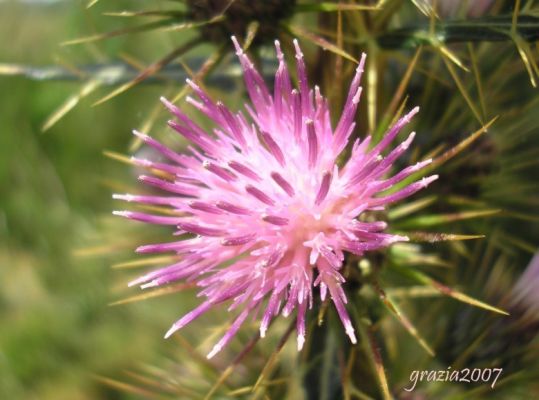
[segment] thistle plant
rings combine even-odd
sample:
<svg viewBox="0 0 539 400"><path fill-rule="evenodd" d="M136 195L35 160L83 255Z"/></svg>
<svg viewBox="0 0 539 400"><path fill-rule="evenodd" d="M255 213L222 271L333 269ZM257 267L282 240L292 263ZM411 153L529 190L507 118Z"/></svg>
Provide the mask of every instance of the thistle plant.
<svg viewBox="0 0 539 400"><path fill-rule="evenodd" d="M256 396L269 393L279 397L283 392L262 385L281 379L303 387L307 397L407 398L403 389L409 369L401 376L402 356L418 346L424 350L413 367L436 368L442 361L449 365L490 366L509 365L487 350L489 343L502 352L513 337L521 337L519 350L529 345L530 325L519 331L520 320L502 335L467 338L471 321L484 321L482 332L509 323L502 314L515 312L513 305L480 289L484 274L468 276L461 271L475 264L471 252L478 247L461 241L490 235L488 247L497 239L494 226L506 235L510 228L496 222L499 214L520 209L509 196L491 193L501 179L500 166L510 145L505 134L513 128L504 121L494 124L497 98L484 99L484 87L502 87L521 75L522 67L501 77L482 47L467 46L467 52L455 50L451 43L511 39L516 45L533 84L535 64L525 41L536 38L534 14L518 15L502 9L503 17L484 17L485 25L455 20L437 21L433 12L421 26L393 27L387 13L347 14L358 23L342 32L342 17L335 13L320 21L321 31L337 33L322 39L293 26L288 30L325 49L310 69L321 89L308 86L301 50L295 48L297 68L288 72L282 51L277 47L278 66L271 90L237 43L236 48L252 104L247 109L248 118L213 101L200 81L187 83L197 99L186 98L214 126L202 129L182 108L164 101L175 119L170 126L197 147L183 155L145 135L137 134L141 141L159 150L169 161L131 160L156 174L142 180L173 195L172 199L157 193L115 196L163 212L165 216L133 210L118 213L132 219L178 226L179 241L139 247L140 252L172 252L171 263L147 273L131 282L158 293L180 279L195 284L205 300L171 327L168 336L186 325L202 324L194 318L228 306L236 319L225 318L220 340L212 335L208 356L220 355L227 368L212 384L197 389L207 397L237 393L223 387L233 370L249 365L254 374L240 381ZM416 124L420 135L409 152L404 152L413 136L392 150L386 150L415 110L401 118L406 102L403 92L407 84L414 100L421 93L425 108ZM383 76L379 68L387 58L384 49L419 47L409 59L403 83L394 71ZM354 115L360 95L358 71L367 69L367 103L359 120ZM435 300L437 308L422 315L428 304L420 297L445 295L466 303L464 309ZM456 390L466 393L469 388L440 385L417 390L438 397ZM447 184L434 185L419 197L404 199L433 179L432 172L440 173ZM275 336L262 364L247 354L267 342L273 330ZM353 60L365 45L370 57L358 60L359 67L348 69L341 59ZM256 315L257 331L250 340L242 333L251 315ZM298 366L300 373L287 379L287 368L274 360L279 357ZM297 335L296 348L303 349L298 356L288 350L288 338L295 329ZM286 329L280 322L279 313L295 317ZM386 79L399 89L395 94L382 90ZM440 339L440 333L458 330L458 345L450 336ZM519 357L508 374L530 364ZM377 108L380 101L390 103L387 111L379 118ZM448 268L451 272L423 271L424 266ZM401 327L397 330L385 315L393 315ZM409 78L414 68L423 69L421 77ZM399 199L407 202L401 205L379 208ZM439 233L440 225L454 233ZM481 127L470 135L461 132L477 129L477 121ZM448 70L448 79L441 71L440 64ZM287 76L297 80L297 90ZM347 93L341 89L352 81ZM251 41L247 34L244 49ZM526 233L517 233L519 242ZM335 65L336 73L325 64Z"/></svg>
<svg viewBox="0 0 539 400"><path fill-rule="evenodd" d="M276 0L93 2L81 11L92 24L76 23L55 52L54 65L0 64L0 74L22 75L35 80L80 80L70 97L56 110L31 97L24 103L40 107L32 122L45 120L42 129L60 133L67 124L86 139L69 137L66 143L78 143L87 153L79 159L94 160L102 153L129 166L101 165L97 177L76 176L86 191L97 181L107 187L96 191L87 208L106 212L65 222L83 235L73 263L113 263L113 269L93 280L74 276L79 269L62 269L70 279L89 287L92 281L110 289L114 310L93 310L92 314L111 318L83 318L85 333L90 322L101 333L113 320L119 335L102 333L121 354L85 367L98 379L89 381L94 391L88 398L117 397L111 386L128 398L241 398L299 399L536 398L537 394L537 265L530 261L538 246L538 103L536 93L539 22L536 1L342 1ZM412 372L454 370L504 368L495 388L483 383L418 381L410 392ZM89 99L90 121L97 116L107 140L94 143L93 131L75 118ZM26 216L26 204L16 196L1 227L17 232L10 209ZM28 358L2 348L0 367L23 364ZM2 386L14 387L13 375L0 372L0 397L12 398ZM17 161L13 177L41 176ZM45 227L36 243L48 236L49 220L60 213L41 213ZM35 389L21 380L19 392L35 397ZM44 353L56 355L66 345L59 340ZM94 198L108 199L111 191L118 202L94 205ZM144 223L131 223L109 215L112 208L121 216ZM57 173L62 181L72 167L66 163ZM132 345L128 332L146 340ZM119 343L147 352L123 351ZM74 190L66 184L66 204ZM79 304L72 297L57 304ZM42 140L63 141L65 137L58 135ZM81 102L71 118L61 119Z"/></svg>
<svg viewBox="0 0 539 400"><path fill-rule="evenodd" d="M312 68L323 89L309 89L314 115L303 114L300 136L303 152L297 152L305 167L285 176L282 168L289 165L297 145L293 124L293 84L285 85L290 94L283 95L284 59L277 50L279 62L273 89L264 89L262 76L249 78L254 66L237 46L236 50L246 77L246 86L254 106L246 107L250 118L227 111L221 103L214 103L200 83L189 83L191 89L198 98L186 100L218 127L215 132L197 127L198 137L187 131L195 129L186 111L164 102L177 120L170 125L202 150L192 149L195 161L178 160L178 153L139 133L145 143L166 153L170 161L158 166L150 161L132 160L137 165L144 165L165 180L157 181L153 176L141 179L165 191L171 191L178 170L165 169L173 165L186 176L193 177L181 168L187 168L205 176L203 192L177 194L187 197L172 204L153 193L148 195L120 195L115 197L148 205L166 206L158 209L168 214L166 219L137 211L120 212L121 215L146 222L164 223L180 226L177 233L188 237L177 242L140 247L141 252L172 251L195 257L182 264L183 257L171 258L174 264L150 272L132 282L150 290L183 278L201 287L202 296L207 297L200 307L189 313L170 328L170 334L192 322L192 319L213 309L226 307L227 298L218 298L224 288L232 287L230 272L249 281L227 300L237 317L224 325L229 326L219 342L218 338L212 339L209 355L213 356L227 344L233 346L233 334L241 335L240 323L249 331L248 313L259 312L256 324L259 331L249 341L243 336L243 350L226 352L221 357L226 360L234 360L212 386L201 389L208 399L216 393L236 394L222 387L233 371L252 362L254 375L242 374L247 392L281 395L283 392L262 387L264 382L298 379L310 399L319 395L333 398L371 396L373 398L404 397L405 378L398 374L401 358L390 355L392 337L398 337L399 349L407 353L418 345L425 350L424 357L431 357L439 350L432 362L418 361L416 365L438 366L437 361L445 359L444 345L435 340L437 333L453 325L444 325L443 309L421 315L407 301L416 297L446 295L465 303L461 308L471 309L470 305L483 308L467 312L496 324L504 324L505 319L484 309L501 313L512 310L499 297L486 295L469 284L460 291L460 283L473 281L461 276L460 280L438 270L425 272L416 265L452 268L473 263L467 257L472 246L460 240L481 238L480 233L489 233L488 225L477 219L498 215L507 196L485 197L485 186L496 181L499 171L496 161L504 148L504 124L491 126L493 119L471 135L461 135L466 129L493 116L486 107L477 107L468 90L477 90L482 104L494 104L483 99L481 83L473 80L478 74L464 76L471 79L466 87L461 73L452 66L465 66L460 56L443 43L432 43L440 51L441 58L425 57L423 68L432 68L432 74L425 74L426 82L409 78L408 72L399 89L408 84L413 88L435 88L433 92L448 98L448 103L439 103L431 92L426 113L416 122L421 128L418 142L407 154L398 148L388 153L384 160L395 156L381 178L392 185L381 189L390 193L406 193L406 188L421 187L421 179L436 171L452 185L433 185L431 191L416 200L382 210L365 208L351 218L377 228L354 237L368 246L355 254L350 248L336 246L335 237L324 234L324 239L333 239L325 257L321 250L311 256L314 242L297 236L318 234L305 228L298 229L287 203L300 194L315 203L326 175L331 183L322 201L330 201L336 178L343 176L355 158L369 159L369 154L391 137L391 131L403 121L390 113L403 114L402 91L394 96L383 92L391 104L377 125L376 90L370 91L364 119L349 116L359 126L351 132L348 143L331 157L339 169L313 168L309 162L309 127L310 119L316 127L318 105L325 104L321 92L328 93L331 98L325 109L330 110L326 130L316 128L317 163L334 145L321 146L320 131L329 132L334 139L359 85L352 69L335 62L342 76L336 77L324 68ZM281 297L274 295L277 283L267 276L285 265L278 263L295 259L289 246L279 255L278 262L266 265L259 255L271 260L273 253L243 254L269 240L267 233L251 236L242 232L227 236L238 221L249 220L248 230L269 227L271 234L286 240L286 231L302 244L299 248L306 252L303 286L293 286L302 281L298 276L280 281ZM344 295L335 296L328 290L350 342L352 336L360 343L348 345L334 325L331 308L323 300L324 285L328 286L320 273L327 256L336 258L337 285ZM252 147L256 145L265 153L264 163L249 164L258 181L233 168L239 156L243 165L250 160L247 151L242 151L241 138L233 130L253 138ZM248 359L247 354L264 342L257 343L260 336L271 335L267 328L273 318L277 337L281 337L273 352L266 353L267 363L255 357ZM384 76L376 69L385 55L374 48L374 62L367 61L368 85L378 85L377 77ZM301 372L300 376L286 379L286 368L273 364L278 354L284 362L296 363ZM340 120L331 119L341 112L336 105L343 91L334 85L334 79L346 84L346 78L353 82L342 100L343 113ZM306 347L298 358L287 351L287 340L294 327L298 337L296 348ZM302 71L308 67L298 67L296 72L287 73L298 80L297 96L301 105L302 84L308 87ZM444 61L457 89L450 90L446 81L440 81L440 60ZM382 47L394 33L381 23L374 23ZM299 316L286 330L275 316L280 312ZM341 55L351 57L359 46L342 38ZM312 186L298 185L308 191L298 191L297 179L308 170ZM325 28L338 30L339 19L334 14L322 23ZM243 194L228 202L223 187ZM397 331L384 316L391 313L402 326ZM230 221L231 204L245 213ZM369 175L369 161L359 171L368 174L360 180L380 179ZM238 240L236 251L226 249L229 237ZM233 145L218 145L219 151L207 152L215 140ZM319 52L319 64L332 59L328 52ZM414 70L422 49L418 49L408 69ZM359 390L353 377L361 376L372 383L362 383ZM448 390L443 384L436 390L426 392L437 396ZM211 259L196 260L202 252L213 251ZM253 287L262 283L273 290L257 291ZM480 76L493 87L489 72ZM207 268L207 276L199 277L200 265ZM436 247L423 242L449 241ZM407 279L421 286L407 286L401 280ZM373 132L373 139L366 139L362 131ZM440 233L438 226L445 226L451 233ZM435 131L426 137L421 134L422 129ZM393 376L390 383L384 373L384 368ZM456 114L463 106L472 112ZM384 193L373 192L374 198L383 198ZM481 61L488 71L490 59ZM294 138L292 142L283 142L283 136ZM356 201L365 201L361 190ZM253 212L253 203L264 210ZM278 101L281 108L278 114L274 108ZM359 61L362 70L365 67L365 58ZM357 152L363 142L366 152ZM507 75L497 83L513 79ZM263 264L257 271L248 267ZM471 59L474 62L475 51L470 49ZM340 234L333 224L330 230Z"/></svg>

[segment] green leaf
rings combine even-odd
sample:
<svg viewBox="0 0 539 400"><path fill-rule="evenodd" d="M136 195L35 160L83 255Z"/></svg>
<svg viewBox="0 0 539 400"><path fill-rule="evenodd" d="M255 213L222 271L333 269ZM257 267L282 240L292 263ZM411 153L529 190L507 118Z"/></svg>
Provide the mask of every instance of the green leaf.
<svg viewBox="0 0 539 400"><path fill-rule="evenodd" d="M381 47L390 49L405 48L413 48L422 45L430 45L437 43L482 42L511 41L512 22L512 15L504 15L500 16L487 16L476 19L446 21L437 23L431 33L430 22L422 23L390 31L377 37L377 42ZM516 33L525 41L532 42L539 39L539 18L531 15L520 15L515 27Z"/></svg>
<svg viewBox="0 0 539 400"><path fill-rule="evenodd" d="M124 11L106 12L102 14L106 16L119 17L138 17L142 16L159 17L168 17L180 19L183 19L187 17L187 13L182 11L174 10L152 10L136 11L122 10Z"/></svg>
<svg viewBox="0 0 539 400"><path fill-rule="evenodd" d="M425 274L419 271L401 267L394 264L393 269L405 276L409 277L415 281L431 287L435 289L440 293L470 305L490 311L504 315L509 315L506 311L490 305L460 292L441 283L431 278Z"/></svg>
<svg viewBox="0 0 539 400"><path fill-rule="evenodd" d="M447 214L438 214L422 215L401 221L394 224L395 227L402 228L421 228L430 227L443 224L451 223L457 221L488 216L499 213L502 210L496 209L488 209L486 210L481 210L465 211Z"/></svg>
<svg viewBox="0 0 539 400"><path fill-rule="evenodd" d="M437 196L430 196L416 200L410 202L397 207L395 207L388 211L388 218L391 220L395 220L407 216L428 206L437 200Z"/></svg>
<svg viewBox="0 0 539 400"><path fill-rule="evenodd" d="M291 334L294 330L296 325L296 321L294 319L289 325L287 329L280 339L276 347L272 352L261 371L256 382L251 390L254 394L267 377L269 377L274 367L280 353L282 349L287 342Z"/></svg>
<svg viewBox="0 0 539 400"><path fill-rule="evenodd" d="M393 396L391 396L382 358L379 349L372 331L372 326L365 327L359 320L356 323L360 338L358 345L363 345L366 352L376 374L382 397L385 400L391 400Z"/></svg>
<svg viewBox="0 0 539 400"><path fill-rule="evenodd" d="M386 307L397 319L402 325L418 343L429 355L433 356L436 354L423 338L415 327L407 317L400 309L396 303L387 295L385 291L381 289L377 282L373 282L373 288L377 291L382 302Z"/></svg>
<svg viewBox="0 0 539 400"><path fill-rule="evenodd" d="M446 233L420 232L407 232L406 234L412 242L425 242L432 243L444 241L458 241L467 240L480 239L485 237L485 235L466 235Z"/></svg>
<svg viewBox="0 0 539 400"><path fill-rule="evenodd" d="M322 37L317 35L298 26L289 26L288 28L292 34L303 38L311 42L325 50L327 50L347 59L354 62L354 63L358 64L358 60L351 55L347 52L338 46L328 41Z"/></svg>
<svg viewBox="0 0 539 400"><path fill-rule="evenodd" d="M148 299L165 295L170 294L176 293L183 290L192 288L197 287L192 283L182 283L180 284L172 285L149 291L110 303L109 305L112 306L121 305L141 301Z"/></svg>
<svg viewBox="0 0 539 400"><path fill-rule="evenodd" d="M197 37L185 43L181 46L175 49L159 60L150 65L138 74L135 78L119 87L97 101L92 105L99 105L126 91L160 71L163 68L174 60L187 52L201 43L201 39Z"/></svg>
<svg viewBox="0 0 539 400"><path fill-rule="evenodd" d="M110 387L121 391L126 393L130 393L141 397L150 399L159 398L159 393L150 391L149 390L138 386L117 380L106 377L100 376L95 376L95 379L104 384Z"/></svg>
<svg viewBox="0 0 539 400"><path fill-rule="evenodd" d="M98 79L92 79L84 84L76 93L72 95L56 110L49 116L43 124L41 128L42 132L49 130L53 126L79 103L83 99L92 93L98 88L102 85L102 81Z"/></svg>
<svg viewBox="0 0 539 400"><path fill-rule="evenodd" d="M123 35L143 32L151 30L159 29L165 27L169 27L177 24L177 20L169 18L171 19L166 19L152 22L140 25L97 34L79 38L66 41L61 44L65 46L85 43L102 40Z"/></svg>
<svg viewBox="0 0 539 400"><path fill-rule="evenodd" d="M307 3L297 4L293 10L298 13L305 12L326 12L349 11L377 10L381 8L379 4L373 5L347 4L344 4L328 2L318 2L316 3Z"/></svg>

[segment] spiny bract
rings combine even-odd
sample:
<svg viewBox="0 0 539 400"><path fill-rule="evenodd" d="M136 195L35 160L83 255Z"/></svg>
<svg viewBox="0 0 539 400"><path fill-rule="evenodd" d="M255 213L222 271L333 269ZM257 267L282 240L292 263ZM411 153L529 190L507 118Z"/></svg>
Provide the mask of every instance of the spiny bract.
<svg viewBox="0 0 539 400"><path fill-rule="evenodd" d="M264 336L270 322L279 312L286 316L296 309L298 350L302 348L305 338L305 314L313 303L313 288L318 287L322 301L329 293L351 342L356 342L355 332L345 306L347 299L342 286L345 280L341 272L346 251L358 256L408 238L403 236L385 233L386 223L382 221L359 221L358 216L370 210L381 210L387 205L411 195L438 178L435 174L389 194L380 194L431 162L426 160L404 169L391 177L385 176L414 139L414 133L385 156L381 154L418 110L414 109L395 123L378 144L371 146L371 137L353 142L350 158L341 169L337 164L337 158L347 145L355 127L355 114L361 93L360 81L366 58L364 53L351 84L341 117L334 130L331 126L328 103L317 88L309 89L303 55L295 40L298 90L293 87L279 42L275 42L279 64L275 77L273 94L233 37L251 103L244 106L251 118L232 112L220 102L215 103L195 82L187 80L198 99L188 98L189 102L215 123L213 132L206 132L178 108L166 100L161 100L176 118L168 124L198 148L189 147L190 154L179 154L146 135L135 132L142 140L162 153L170 162L164 163L135 158L134 163L165 173L170 179L141 175L140 180L171 194L165 197L150 195L114 195L117 199L170 207L178 216L160 216L128 211L114 213L143 222L176 226L181 239L168 243L143 246L136 250L141 253L173 252L181 256L178 262L148 273L130 283L145 288L159 286L182 279L197 282L205 301L174 324L167 333L167 337L216 305L229 301L229 310L239 309L239 314L227 332L207 356L212 357L228 343L249 315L261 310L260 336Z"/></svg>

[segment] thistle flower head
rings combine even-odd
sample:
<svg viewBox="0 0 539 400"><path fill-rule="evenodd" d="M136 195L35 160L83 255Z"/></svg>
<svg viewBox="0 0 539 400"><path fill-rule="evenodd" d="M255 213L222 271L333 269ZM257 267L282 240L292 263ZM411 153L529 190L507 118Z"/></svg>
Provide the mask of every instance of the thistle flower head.
<svg viewBox="0 0 539 400"><path fill-rule="evenodd" d="M511 304L513 308L519 308L523 309L526 315L535 322L539 321L539 252L536 252L524 272L517 281L511 292Z"/></svg>
<svg viewBox="0 0 539 400"><path fill-rule="evenodd" d="M180 239L169 243L147 245L137 249L139 253L174 252L181 256L175 264L150 272L130 283L144 288L158 286L182 279L196 281L205 300L195 309L173 324L166 337L217 305L227 302L230 310L238 310L238 317L207 357L213 356L228 343L249 315L261 310L260 335L264 336L271 320L280 313L286 316L296 311L298 348L302 348L305 338L306 311L313 306L314 288L318 287L321 299L329 295L351 341L356 342L353 326L345 307L347 300L343 286L345 279L341 273L346 252L359 255L408 239L404 236L385 233L386 223L382 221L365 221L357 218L372 210L379 210L424 188L438 176L430 176L388 194L387 190L428 164L430 160L422 161L388 177L396 159L404 153L414 138L414 133L392 150L384 151L418 110L414 109L394 124L379 143L371 145L371 137L353 142L349 159L341 169L337 164L337 158L349 143L355 124L354 120L361 93L360 81L366 59L363 55L351 84L342 114L335 128L331 124L328 104L318 88L309 89L302 51L295 41L298 88L294 88L279 43L274 42L279 62L272 93L233 37L251 103L244 106L249 116L231 111L220 102L214 102L195 82L187 81L197 97L186 100L216 124L212 132L205 131L178 108L163 98L164 104L176 118L168 124L192 143L189 154L179 154L146 135L135 133L149 145L160 151L170 162L164 163L135 159L137 163L164 173L169 179L141 175L140 180L171 194L167 196L115 195L118 199L167 206L177 212L177 216L161 216L125 211L117 214L140 221L175 226Z"/></svg>

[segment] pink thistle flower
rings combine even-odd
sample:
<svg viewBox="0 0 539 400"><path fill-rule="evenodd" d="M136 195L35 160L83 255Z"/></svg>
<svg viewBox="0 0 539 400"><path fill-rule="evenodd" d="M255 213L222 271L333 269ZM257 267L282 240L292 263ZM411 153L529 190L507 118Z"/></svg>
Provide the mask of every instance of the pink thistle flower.
<svg viewBox="0 0 539 400"><path fill-rule="evenodd" d="M261 310L260 336L264 337L270 321L280 313L287 316L296 309L298 350L304 345L306 311L313 305L313 288L318 287L322 301L329 293L351 342L356 343L355 332L345 306L347 298L342 286L345 280L341 273L345 252L360 255L409 238L383 232L387 225L384 221L364 222L356 218L369 210L379 210L420 190L436 179L436 175L422 179L390 194L382 193L431 162L426 160L404 169L391 177L386 177L396 159L404 153L414 138L414 133L384 157L382 153L417 112L417 107L395 123L378 144L370 148L371 138L354 141L349 159L342 169L337 166L337 158L347 145L355 127L354 119L361 93L360 81L366 58L364 53L351 84L342 115L335 129L331 127L328 103L317 88L309 89L303 55L298 43L294 40L299 88L293 88L279 43L275 42L279 63L272 94L236 40L232 38L242 67L251 105L244 105L252 122L240 112L234 114L220 102L215 103L195 82L187 81L198 99L186 98L194 106L214 122L216 127L212 133L206 132L178 108L166 100L161 100L176 118L168 124L197 147L189 147L190 154L179 154L146 135L135 132L143 141L163 154L171 162L163 163L134 159L135 163L164 172L175 178L169 180L142 175L139 179L172 195L166 197L150 195L114 195L116 199L167 206L178 212L178 216L160 216L128 211L114 213L143 222L176 226L182 240L139 247L138 253L174 252L182 256L177 263L148 273L130 283L144 288L160 286L179 280L196 281L205 300L196 308L174 323L164 337L169 336L217 305L227 302L229 311L239 309L239 314L229 329L209 354L210 359L229 342L249 315Z"/></svg>
<svg viewBox="0 0 539 400"><path fill-rule="evenodd" d="M444 17L454 17L458 14L460 9L464 9L466 16L473 17L478 17L485 15L494 2L493 0L438 0L436 3L437 11ZM434 0L427 0L432 5L434 5Z"/></svg>
<svg viewBox="0 0 539 400"><path fill-rule="evenodd" d="M519 307L525 309L525 315L530 317L534 321L539 321L539 251L537 251L523 273L517 281L511 292L511 304L514 308Z"/></svg>

